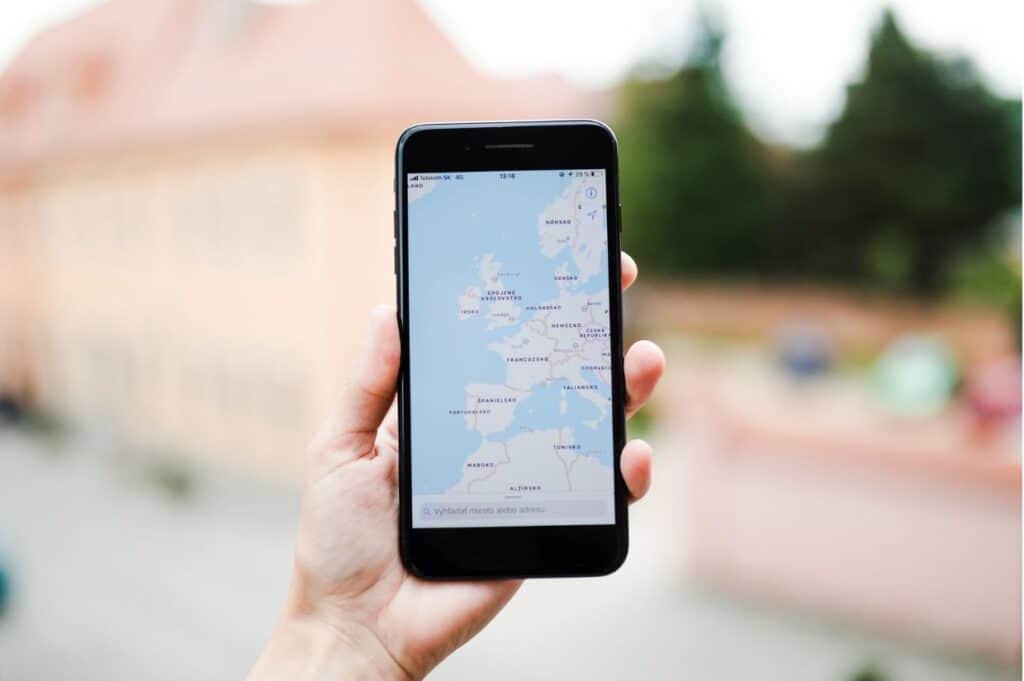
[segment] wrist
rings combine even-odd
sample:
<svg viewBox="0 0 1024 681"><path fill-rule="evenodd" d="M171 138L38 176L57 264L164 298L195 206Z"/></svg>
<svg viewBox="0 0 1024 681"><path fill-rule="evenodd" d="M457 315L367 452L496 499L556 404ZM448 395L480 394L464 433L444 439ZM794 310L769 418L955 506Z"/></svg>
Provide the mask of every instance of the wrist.
<svg viewBox="0 0 1024 681"><path fill-rule="evenodd" d="M324 678L333 681L358 681L372 679L386 681L410 681L411 677L391 656L378 639L361 625L343 626L330 625L313 616L288 616L275 629L270 641L248 676L248 681L317 681Z"/></svg>

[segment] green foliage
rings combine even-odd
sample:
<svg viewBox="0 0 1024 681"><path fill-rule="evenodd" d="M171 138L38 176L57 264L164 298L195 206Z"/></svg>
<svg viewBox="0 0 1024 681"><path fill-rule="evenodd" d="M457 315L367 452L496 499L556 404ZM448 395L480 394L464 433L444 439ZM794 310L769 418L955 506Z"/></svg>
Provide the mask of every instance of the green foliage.
<svg viewBox="0 0 1024 681"><path fill-rule="evenodd" d="M690 62L667 81L630 83L625 90L626 119L620 128L622 156L622 198L625 223L624 240L627 249L643 260L645 266L667 273L701 274L745 271L757 254L757 230L765 215L762 207L763 185L759 145L746 128L727 91L718 63L723 38L708 20Z"/></svg>
<svg viewBox="0 0 1024 681"><path fill-rule="evenodd" d="M883 290L898 291L903 287L910 273L913 250L913 246L905 230L897 226L882 230L868 243L865 262L867 277Z"/></svg>
<svg viewBox="0 0 1024 681"><path fill-rule="evenodd" d="M816 196L808 199L827 202L816 211L839 251L867 253L872 243L888 231L898 234L909 247L908 261L902 288L924 296L939 293L944 273L958 251L979 243L990 223L1019 199L1019 182L1010 175L1012 133L1003 104L988 93L967 62L942 62L912 47L898 27L892 14L887 11L872 41L865 79L849 88L846 106L811 162L817 166ZM854 267L870 272L864 259L854 258Z"/></svg>
<svg viewBox="0 0 1024 681"><path fill-rule="evenodd" d="M37 438L41 444L47 445L41 450L51 455L59 455L64 453L64 444L68 435L66 424L56 415L52 412L36 408L32 408L25 411L17 424L27 433Z"/></svg>
<svg viewBox="0 0 1024 681"><path fill-rule="evenodd" d="M955 299L968 303L999 308L1006 312L1009 327L1014 331L1018 352L1021 346L1022 280L1020 267L1010 262L1005 258L989 252L982 252L961 258L951 268L948 278L948 285Z"/></svg>
<svg viewBox="0 0 1024 681"><path fill-rule="evenodd" d="M1002 103L1005 128L1009 131L1007 165L1005 169L1006 177L1011 189L1015 204L1020 208L1022 179L1022 103L1020 99L1006 101Z"/></svg>
<svg viewBox="0 0 1024 681"><path fill-rule="evenodd" d="M955 297L966 302L977 303L998 307L1008 307L1019 299L1021 286L1021 274L1019 269L1000 257L987 253L978 253L961 259L954 264L949 275L950 288Z"/></svg>
<svg viewBox="0 0 1024 681"><path fill-rule="evenodd" d="M850 681L887 681L888 677L883 672L877 664L878 663L870 662L865 664L856 672L850 677Z"/></svg>
<svg viewBox="0 0 1024 681"><path fill-rule="evenodd" d="M628 434L630 439L637 438L644 438L650 436L653 429L656 418L656 414L651 405L648 405L636 412L628 422Z"/></svg>
<svg viewBox="0 0 1024 681"><path fill-rule="evenodd" d="M173 499L179 501L187 499L195 493L197 485L197 480L190 469L179 461L180 457L172 454L161 454L148 464L145 470L146 477L159 489Z"/></svg>
<svg viewBox="0 0 1024 681"><path fill-rule="evenodd" d="M854 282L885 290L932 296L942 291L952 264L981 245L998 217L1020 202L1020 102L1005 103L989 93L967 61L943 61L912 46L888 11L873 35L863 79L849 87L845 106L818 148L806 153L766 148L749 132L727 91L718 62L724 35L708 20L689 62L667 81L628 84L624 91L624 118L621 129L624 244L649 266L666 273L684 275L732 275Z"/></svg>

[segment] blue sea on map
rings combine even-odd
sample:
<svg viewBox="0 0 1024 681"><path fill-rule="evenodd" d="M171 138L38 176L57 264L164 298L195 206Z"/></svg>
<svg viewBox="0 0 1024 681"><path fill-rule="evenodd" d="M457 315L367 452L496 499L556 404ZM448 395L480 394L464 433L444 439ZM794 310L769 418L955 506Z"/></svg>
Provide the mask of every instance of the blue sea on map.
<svg viewBox="0 0 1024 681"><path fill-rule="evenodd" d="M553 276L557 267L566 262L573 274L578 272L567 248L552 259L542 255L537 219L572 180L553 171L517 172L515 179L501 180L496 172L464 174L464 179L443 181L409 205L410 352L411 424L413 491L417 494L441 494L460 480L464 460L481 446L482 435L466 429L464 416L450 412L466 408L465 386L475 383L505 384L506 367L502 357L487 346L517 332L519 324L488 330L485 316L459 320L457 313L459 297L471 286L484 287L478 272L481 257L490 252L501 267L503 285L522 297L520 322L534 315L524 308L557 298L560 292ZM567 393L567 414L560 416L561 381L544 386L536 386L531 395L517 406L513 423L506 432L488 436L495 441L507 439L527 428L573 427L575 439L587 450L601 453L602 463L611 464L609 418L593 429L583 422L602 417L596 406L573 393ZM599 275L588 281L585 289L600 293L607 285L607 264Z"/></svg>

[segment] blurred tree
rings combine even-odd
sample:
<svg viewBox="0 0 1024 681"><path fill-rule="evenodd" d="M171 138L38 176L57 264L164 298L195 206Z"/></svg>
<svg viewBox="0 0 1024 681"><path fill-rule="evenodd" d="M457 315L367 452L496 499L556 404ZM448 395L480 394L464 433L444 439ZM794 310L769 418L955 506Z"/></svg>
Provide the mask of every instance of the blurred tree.
<svg viewBox="0 0 1024 681"><path fill-rule="evenodd" d="M870 277L884 285L927 297L939 293L948 267L960 252L981 243L987 229L1020 199L1020 112L990 94L966 61L942 61L912 46L900 29L892 12L886 11L872 39L865 77L849 88L845 108L829 130L821 148L810 155L785 216L792 221L797 241L805 244L800 269L836 277Z"/></svg>
<svg viewBox="0 0 1024 681"><path fill-rule="evenodd" d="M1004 114L1006 118L1006 125L1010 133L1008 161L1007 176L1015 194L1015 203L1019 212L1020 208L1021 196L1020 192L1022 179L1022 104L1021 99L1004 101Z"/></svg>
<svg viewBox="0 0 1024 681"><path fill-rule="evenodd" d="M886 681L888 677L881 670L877 663L873 662L868 662L851 677L849 681Z"/></svg>
<svg viewBox="0 0 1024 681"><path fill-rule="evenodd" d="M764 176L759 143L748 131L725 85L719 64L724 35L714 18L703 16L700 32L687 63L667 80L643 82L634 79L623 90L624 117L620 126L625 247L651 268L660 272L696 275L713 273L744 274L756 269L759 245L758 229L764 218Z"/></svg>

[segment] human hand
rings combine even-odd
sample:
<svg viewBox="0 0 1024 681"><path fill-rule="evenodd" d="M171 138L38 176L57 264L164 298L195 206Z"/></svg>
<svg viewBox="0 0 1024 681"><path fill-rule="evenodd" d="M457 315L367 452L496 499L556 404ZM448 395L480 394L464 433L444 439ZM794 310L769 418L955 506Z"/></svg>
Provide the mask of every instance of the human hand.
<svg viewBox="0 0 1024 681"><path fill-rule="evenodd" d="M291 586L282 619L249 677L250 681L269 679L419 679L486 625L517 591L522 581L427 582L416 578L405 571L398 553L397 486L398 433L394 402L401 352L395 309L383 306L374 310L366 343L339 407L309 447L302 511ZM640 340L626 352L627 417L645 404L664 370L664 355L654 343ZM641 498L649 488L652 450L644 441L628 441L620 458L621 470L632 501ZM622 254L622 287L628 288L638 276L635 261Z"/></svg>

